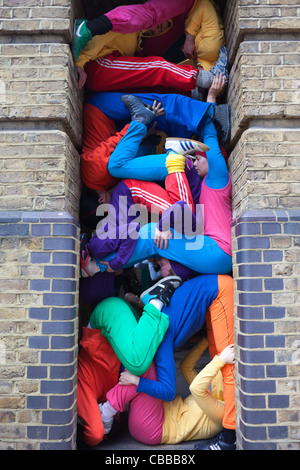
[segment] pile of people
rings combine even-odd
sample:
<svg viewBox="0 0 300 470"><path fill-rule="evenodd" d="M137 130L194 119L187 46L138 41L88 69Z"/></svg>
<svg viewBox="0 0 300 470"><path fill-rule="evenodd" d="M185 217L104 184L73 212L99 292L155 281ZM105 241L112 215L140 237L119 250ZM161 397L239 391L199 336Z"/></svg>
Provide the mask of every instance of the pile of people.
<svg viewBox="0 0 300 470"><path fill-rule="evenodd" d="M233 295L231 229L231 179L227 166L227 154L230 137L230 106L220 102L228 84L228 56L220 12L213 0L149 0L142 4L122 5L92 20L76 20L72 48L78 72L78 86L86 89L83 119L83 140L81 156L81 175L84 186L81 202L81 221L88 229L81 236L80 252L81 268L80 296L93 307L87 325L83 326L78 363L78 417L83 429L84 442L89 446L95 446L109 436L115 417L128 406L128 429L135 439L148 445L171 444L197 439L195 450L235 450L235 405ZM186 399L176 395L176 375L174 352L202 330L204 325L207 335L192 349L181 364L181 370L189 385L191 394ZM152 281L138 298L130 279L123 295L115 292L119 278L142 268L149 268ZM181 51L187 60L179 63L168 61L164 56L183 34L185 38ZM207 347L211 360L198 374L195 366Z"/></svg>

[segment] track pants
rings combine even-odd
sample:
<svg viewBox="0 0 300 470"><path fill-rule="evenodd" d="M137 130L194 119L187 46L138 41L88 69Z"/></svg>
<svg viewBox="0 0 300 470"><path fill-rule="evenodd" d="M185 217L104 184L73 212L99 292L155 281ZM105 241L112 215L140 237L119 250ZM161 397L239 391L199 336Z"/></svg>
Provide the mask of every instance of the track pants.
<svg viewBox="0 0 300 470"><path fill-rule="evenodd" d="M234 343L234 318L233 313L234 309L233 290L233 278L229 276L218 275L218 281L219 291L216 298L209 308L206 317L206 325L209 344L209 352L212 359L217 354L219 355L225 347ZM222 369L224 393L224 398L225 408L223 420L223 427L229 429L236 429L235 410L235 388L234 365L226 364Z"/></svg>
<svg viewBox="0 0 300 470"><path fill-rule="evenodd" d="M190 65L178 65L167 61L161 57L155 56L146 57L122 56L117 51L103 58L100 58L89 62L85 68L87 75L86 84L89 90L93 92L135 89L152 89L156 87L159 89L165 88L179 92L186 93L194 89L196 85L196 79L200 70Z"/></svg>

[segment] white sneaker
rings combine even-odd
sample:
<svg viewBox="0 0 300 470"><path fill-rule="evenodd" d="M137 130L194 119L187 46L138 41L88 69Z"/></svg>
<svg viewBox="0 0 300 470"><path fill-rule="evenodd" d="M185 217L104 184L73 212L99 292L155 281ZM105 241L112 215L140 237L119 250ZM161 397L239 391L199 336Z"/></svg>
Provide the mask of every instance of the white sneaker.
<svg viewBox="0 0 300 470"><path fill-rule="evenodd" d="M179 154L184 155L197 152L197 151L201 151L205 152L209 150L209 147L201 142L195 140L189 139L178 138L174 137L169 137L171 138L166 138L165 147L166 152L173 151Z"/></svg>

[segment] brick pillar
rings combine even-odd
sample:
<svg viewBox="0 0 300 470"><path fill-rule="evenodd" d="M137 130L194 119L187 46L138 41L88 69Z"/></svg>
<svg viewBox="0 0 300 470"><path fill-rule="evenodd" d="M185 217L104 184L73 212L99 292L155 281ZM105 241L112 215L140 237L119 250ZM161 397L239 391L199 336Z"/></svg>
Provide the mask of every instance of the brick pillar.
<svg viewBox="0 0 300 470"><path fill-rule="evenodd" d="M79 150L81 139L82 96L77 90L75 69L69 45L71 39L73 18L80 15L76 1L64 0L34 2L26 0L6 0L1 2L0 67L0 187L0 378L0 449L28 450L59 449L75 449L78 322L79 235L78 212L80 191Z"/></svg>
<svg viewBox="0 0 300 470"><path fill-rule="evenodd" d="M299 62L299 27L300 23L298 2L291 0L283 3L276 0L238 0L227 2L225 17L227 41L230 52L231 69L228 101L232 107L232 151L229 161L233 184L233 271L235 282L235 336L237 360L236 367L237 443L240 450L261 450L300 449L299 405L300 343L299 297L300 281L299 260L300 232L299 169L300 139L299 112L300 97L299 86L300 69Z"/></svg>

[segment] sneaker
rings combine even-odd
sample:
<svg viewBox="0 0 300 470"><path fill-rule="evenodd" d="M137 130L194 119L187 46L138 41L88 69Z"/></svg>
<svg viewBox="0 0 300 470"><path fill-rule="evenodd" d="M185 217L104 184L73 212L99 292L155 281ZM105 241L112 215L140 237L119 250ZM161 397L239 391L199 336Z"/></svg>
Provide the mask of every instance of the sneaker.
<svg viewBox="0 0 300 470"><path fill-rule="evenodd" d="M133 95L122 95L121 100L126 106L129 110L131 115L131 120L134 121L140 122L146 125L148 124L155 118L156 114L152 106L144 104L142 100L137 97Z"/></svg>
<svg viewBox="0 0 300 470"><path fill-rule="evenodd" d="M77 19L79 20L75 20L74 27L74 32L72 42L72 51L75 62L76 62L78 58L81 51L85 46L92 38L92 34L88 28L86 26L87 21L82 19Z"/></svg>
<svg viewBox="0 0 300 470"><path fill-rule="evenodd" d="M106 434L108 434L110 431L112 427L114 419L114 416L113 416L109 419L105 419L105 417L102 408L103 408L103 404L100 403L99 406L102 421L105 433Z"/></svg>
<svg viewBox="0 0 300 470"><path fill-rule="evenodd" d="M221 433L216 436L215 437L208 440L205 440L194 445L194 449L197 450L235 450L236 448L236 441L235 443L231 444L226 443L223 439L222 433Z"/></svg>
<svg viewBox="0 0 300 470"><path fill-rule="evenodd" d="M221 46L219 54L219 57L217 61L213 67L211 67L210 72L215 76L220 73L224 76L226 81L226 85L228 84L229 76L228 68L229 62L229 56L227 48L225 46Z"/></svg>
<svg viewBox="0 0 300 470"><path fill-rule="evenodd" d="M231 110L230 105L226 104L222 104L214 106L214 114L212 119L215 126L221 143L225 147L229 140L231 131Z"/></svg>
<svg viewBox="0 0 300 470"><path fill-rule="evenodd" d="M199 151L203 151L205 152L209 150L208 146L198 141L190 139L181 139L183 138L169 137L171 138L166 138L165 147L166 152L172 151L181 155L184 155L192 153Z"/></svg>
<svg viewBox="0 0 300 470"><path fill-rule="evenodd" d="M83 233L80 238L80 258L81 272L81 276L85 278L88 277L92 276L92 274L88 269L88 262L91 260L90 255L87 246L88 239L87 238L87 234Z"/></svg>
<svg viewBox="0 0 300 470"><path fill-rule="evenodd" d="M182 283L182 279L178 276L169 276L160 280L155 284L141 294L140 298L145 305L149 303L152 299L156 298L162 301L166 307L169 303L172 295L177 287L179 287Z"/></svg>

